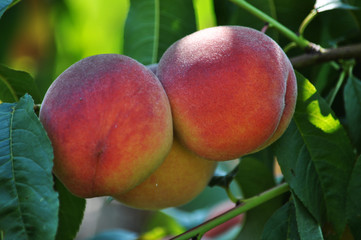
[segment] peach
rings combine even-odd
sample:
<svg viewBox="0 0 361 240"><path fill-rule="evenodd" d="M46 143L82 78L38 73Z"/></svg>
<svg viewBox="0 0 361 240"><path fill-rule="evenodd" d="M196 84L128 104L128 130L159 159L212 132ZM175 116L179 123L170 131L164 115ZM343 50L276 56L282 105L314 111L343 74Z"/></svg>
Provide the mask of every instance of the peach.
<svg viewBox="0 0 361 240"><path fill-rule="evenodd" d="M142 209L155 210L161 209L169 207L174 207L182 205L194 199L207 185L214 173L217 163L217 162L208 160L198 156L182 146L177 140L174 140L173 145L169 154L161 166L148 178L142 183L128 192L122 195L115 196L115 199L131 207Z"/></svg>
<svg viewBox="0 0 361 240"><path fill-rule="evenodd" d="M237 26L219 26L202 30L189 35L179 40L169 47L162 57L158 65L157 75L167 93L172 109L174 128L182 143L195 153L206 158L220 161L232 159L257 151L269 145L280 137L287 127L294 113L297 92L295 75L291 63L279 45L265 34L249 28Z"/></svg>
<svg viewBox="0 0 361 240"><path fill-rule="evenodd" d="M86 58L74 64L65 71L55 80L46 93L40 112L40 119L53 145L54 153L54 165L53 172L73 194L82 197L92 197L110 195L118 195L133 188L144 180L161 165L170 150L173 139L172 117L168 99L165 92L156 76L144 66L129 57L116 54L102 54Z"/></svg>

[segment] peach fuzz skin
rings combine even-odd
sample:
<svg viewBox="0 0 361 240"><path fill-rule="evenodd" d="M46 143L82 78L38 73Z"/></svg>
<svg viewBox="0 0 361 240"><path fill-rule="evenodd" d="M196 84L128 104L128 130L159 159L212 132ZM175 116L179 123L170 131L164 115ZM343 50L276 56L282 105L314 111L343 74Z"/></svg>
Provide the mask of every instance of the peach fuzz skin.
<svg viewBox="0 0 361 240"><path fill-rule="evenodd" d="M144 66L129 57L115 54L103 54L89 57L74 64L61 74L53 83L46 94L40 112L40 119L53 145L54 151L54 173L72 193L80 197L113 196L126 192L143 181L162 164L171 147L173 139L172 117L168 99L165 92L156 76Z"/></svg>
<svg viewBox="0 0 361 240"><path fill-rule="evenodd" d="M293 115L296 101L296 79L291 63L281 48L271 38L260 32L249 28L237 26L220 26L202 30L187 36L174 43L163 55L158 65L157 75L167 93L171 105L175 132L183 144L197 154L208 159L221 161L233 159L259 150L269 145L280 137L287 127Z"/></svg>
<svg viewBox="0 0 361 240"><path fill-rule="evenodd" d="M155 210L183 205L193 199L202 192L209 182L214 172L218 162L208 160L200 157L186 149L176 140L174 140L173 145L169 154L161 166L148 178L142 183L133 189L123 195L115 196L115 199L131 207L142 209Z"/></svg>

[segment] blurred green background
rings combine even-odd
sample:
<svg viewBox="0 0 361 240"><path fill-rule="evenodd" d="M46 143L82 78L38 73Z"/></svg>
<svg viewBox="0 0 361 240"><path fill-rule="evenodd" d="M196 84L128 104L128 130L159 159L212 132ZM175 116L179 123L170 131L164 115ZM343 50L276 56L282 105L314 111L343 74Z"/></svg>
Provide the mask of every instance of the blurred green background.
<svg viewBox="0 0 361 240"><path fill-rule="evenodd" d="M28 72L34 77L43 96L52 81L64 70L76 61L88 56L101 53L122 53L122 44L124 23L129 6L129 1L125 0L106 0L102 1L98 0L91 1L79 0L74 1L68 0L27 0L19 3L5 13L0 22L0 30L1 34L0 43L0 62L4 63L11 68Z"/></svg>
<svg viewBox="0 0 361 240"><path fill-rule="evenodd" d="M129 0L94 0L90 1L82 0L27 0L21 2L10 9L4 14L0 22L0 62L13 69L25 71L33 76L43 96L51 83L57 76L73 63L88 56L104 53L123 53L123 42L124 26L129 8ZM213 6L212 2L207 0L195 0L194 4L199 21L197 26L203 28L215 25L215 18L211 11Z"/></svg>

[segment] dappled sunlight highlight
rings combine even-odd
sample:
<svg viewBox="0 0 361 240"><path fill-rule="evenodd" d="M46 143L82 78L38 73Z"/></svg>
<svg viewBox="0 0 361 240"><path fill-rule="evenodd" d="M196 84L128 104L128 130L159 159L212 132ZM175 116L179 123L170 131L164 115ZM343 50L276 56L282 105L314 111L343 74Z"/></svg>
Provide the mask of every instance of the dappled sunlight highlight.
<svg viewBox="0 0 361 240"><path fill-rule="evenodd" d="M54 13L54 18L57 23L54 30L55 31L56 45L58 53L57 64L57 72L60 73L75 61L93 55L103 53L122 53L123 39L123 31L125 21L129 7L129 0L123 0L119 1L115 0L107 0L103 1L97 0L91 2L83 0L75 1L65 0L66 7L66 11L57 9L57 12ZM72 59L68 59L70 55Z"/></svg>
<svg viewBox="0 0 361 240"><path fill-rule="evenodd" d="M331 110L326 108L325 105L320 104L320 99L317 92L316 88L308 81L300 81L299 79L300 83L298 96L298 100L301 106L304 105L306 113L307 113L307 117L310 123L320 129L326 133L332 133L336 131L341 128L341 124L340 124L339 120L332 115ZM298 75L297 78L301 78ZM296 110L297 113L297 107Z"/></svg>
<svg viewBox="0 0 361 240"><path fill-rule="evenodd" d="M312 124L326 133L331 133L335 132L339 129L340 129L341 125L338 119L334 118L331 113L327 114L328 115L323 115L320 108L319 103L316 99L308 105L307 110L310 114L308 115L308 119Z"/></svg>

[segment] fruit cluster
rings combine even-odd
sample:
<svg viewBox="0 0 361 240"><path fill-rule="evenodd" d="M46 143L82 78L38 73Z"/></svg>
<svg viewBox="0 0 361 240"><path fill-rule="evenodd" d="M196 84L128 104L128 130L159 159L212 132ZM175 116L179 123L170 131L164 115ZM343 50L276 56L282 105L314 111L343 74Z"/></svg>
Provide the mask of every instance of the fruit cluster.
<svg viewBox="0 0 361 240"><path fill-rule="evenodd" d="M264 148L279 138L288 126L294 111L296 99L296 80L292 65L280 47L270 38L258 31L240 26L220 26L199 31L185 37L175 43L165 52L156 68L149 68L126 56L115 54L104 54L88 57L72 65L55 80L46 93L40 112L40 118L53 145L54 153L54 173L73 194L82 197L110 196L130 206L146 209L159 209L183 204L191 200L203 190L212 176L218 162L237 158Z"/></svg>

